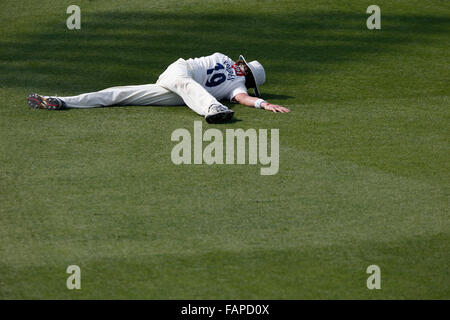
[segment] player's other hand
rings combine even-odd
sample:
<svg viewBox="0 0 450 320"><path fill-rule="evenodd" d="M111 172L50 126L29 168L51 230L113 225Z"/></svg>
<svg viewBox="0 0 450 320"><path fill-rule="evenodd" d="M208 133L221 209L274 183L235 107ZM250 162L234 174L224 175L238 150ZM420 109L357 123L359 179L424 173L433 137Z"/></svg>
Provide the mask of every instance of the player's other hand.
<svg viewBox="0 0 450 320"><path fill-rule="evenodd" d="M291 111L287 108L280 105L277 105L269 103L264 103L266 104L262 104L262 106L265 110L269 111L285 113L289 112Z"/></svg>

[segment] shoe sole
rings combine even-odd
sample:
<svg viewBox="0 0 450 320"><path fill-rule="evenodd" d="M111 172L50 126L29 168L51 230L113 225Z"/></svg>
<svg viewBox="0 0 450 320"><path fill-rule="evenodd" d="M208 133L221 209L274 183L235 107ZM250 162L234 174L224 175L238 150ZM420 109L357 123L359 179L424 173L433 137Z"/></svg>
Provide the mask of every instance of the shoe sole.
<svg viewBox="0 0 450 320"><path fill-rule="evenodd" d="M27 98L27 102L30 107L34 109L55 110L60 110L64 109L64 106L59 104L55 105L50 103L50 101L35 93L31 93L33 94L29 94Z"/></svg>
<svg viewBox="0 0 450 320"><path fill-rule="evenodd" d="M205 118L206 122L211 124L216 123L220 123L227 122L231 120L234 114L234 111L230 110L229 111L221 112L211 115L206 116Z"/></svg>
<svg viewBox="0 0 450 320"><path fill-rule="evenodd" d="M43 106L44 104L42 99L39 95L35 94L29 94L27 98L27 102L30 107L34 109L47 109Z"/></svg>

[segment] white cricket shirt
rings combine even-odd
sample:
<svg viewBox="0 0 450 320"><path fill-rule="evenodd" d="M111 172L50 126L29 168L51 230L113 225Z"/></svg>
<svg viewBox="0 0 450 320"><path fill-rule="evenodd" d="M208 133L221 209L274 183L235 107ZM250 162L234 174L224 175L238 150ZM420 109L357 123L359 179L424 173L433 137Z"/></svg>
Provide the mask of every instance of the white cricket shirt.
<svg viewBox="0 0 450 320"><path fill-rule="evenodd" d="M198 58L188 59L186 61L191 70L193 79L199 83L213 96L218 100L225 99L232 100L238 93L247 93L247 89L245 86L245 76L238 76L234 68L232 67L235 62L224 54L220 53L215 53L212 55Z"/></svg>

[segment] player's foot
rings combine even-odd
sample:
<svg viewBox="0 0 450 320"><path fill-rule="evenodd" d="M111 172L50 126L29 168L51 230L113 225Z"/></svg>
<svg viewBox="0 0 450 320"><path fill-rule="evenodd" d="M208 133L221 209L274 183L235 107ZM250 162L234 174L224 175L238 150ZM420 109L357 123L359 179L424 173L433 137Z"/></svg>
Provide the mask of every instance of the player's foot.
<svg viewBox="0 0 450 320"><path fill-rule="evenodd" d="M60 110L65 108L65 103L61 99L54 97L44 97L35 93L33 93L28 95L27 100L28 105L32 108L37 109L56 110Z"/></svg>
<svg viewBox="0 0 450 320"><path fill-rule="evenodd" d="M209 107L208 113L205 117L205 120L209 123L220 123L229 121L233 117L234 111L229 109L225 106L218 104L214 104Z"/></svg>

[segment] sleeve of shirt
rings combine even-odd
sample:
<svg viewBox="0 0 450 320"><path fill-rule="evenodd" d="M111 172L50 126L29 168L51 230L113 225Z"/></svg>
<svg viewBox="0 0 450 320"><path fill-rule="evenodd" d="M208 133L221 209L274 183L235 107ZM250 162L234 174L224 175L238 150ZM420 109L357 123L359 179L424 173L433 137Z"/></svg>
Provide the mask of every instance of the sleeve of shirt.
<svg viewBox="0 0 450 320"><path fill-rule="evenodd" d="M223 60L228 58L227 56L219 52L217 52L212 55L212 56L215 60L219 62L223 61Z"/></svg>
<svg viewBox="0 0 450 320"><path fill-rule="evenodd" d="M229 98L230 101L233 101L233 98L237 95L241 93L243 93L247 94L247 89L244 84L241 84L233 90L231 92Z"/></svg>

